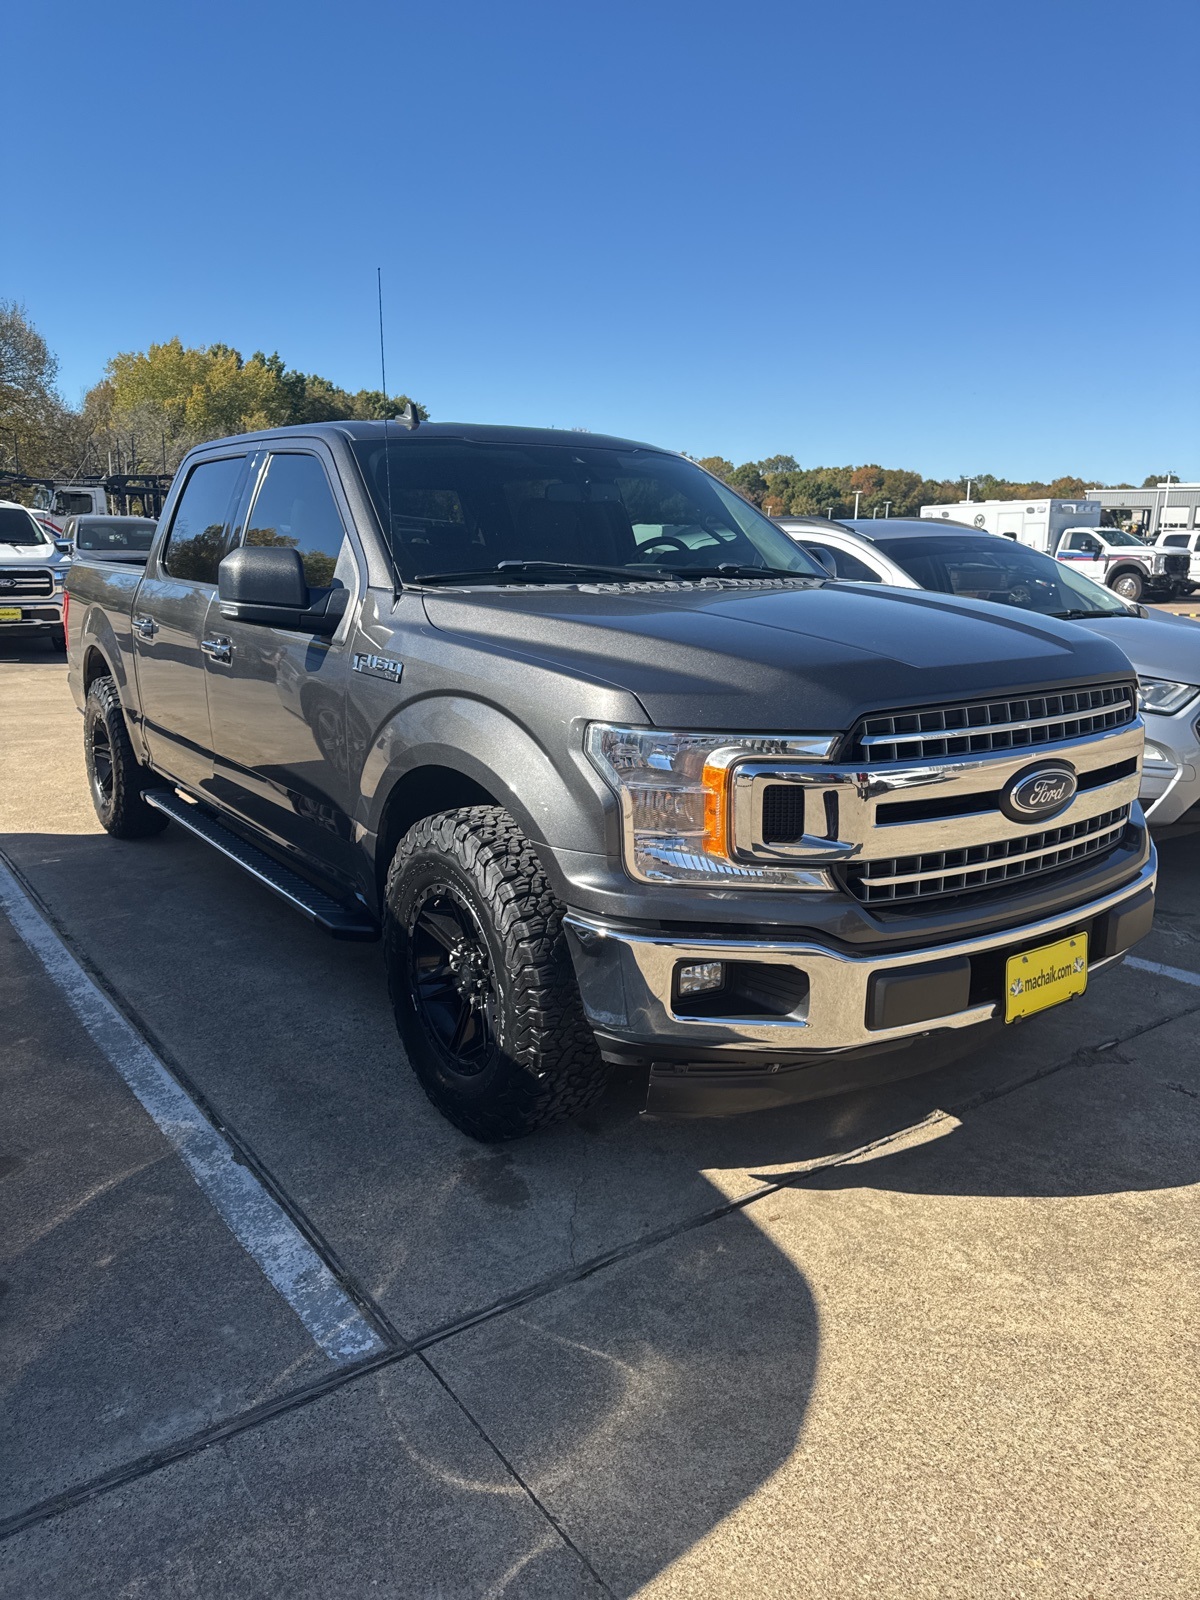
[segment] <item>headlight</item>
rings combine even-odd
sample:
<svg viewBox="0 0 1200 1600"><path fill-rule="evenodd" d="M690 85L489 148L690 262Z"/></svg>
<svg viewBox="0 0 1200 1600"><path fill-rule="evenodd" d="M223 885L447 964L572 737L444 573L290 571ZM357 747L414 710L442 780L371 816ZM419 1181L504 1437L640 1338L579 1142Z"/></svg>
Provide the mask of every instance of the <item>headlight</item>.
<svg viewBox="0 0 1200 1600"><path fill-rule="evenodd" d="M1191 702L1200 692L1200 686L1150 677L1139 677L1138 690L1139 707L1141 711L1165 715L1172 715Z"/></svg>
<svg viewBox="0 0 1200 1600"><path fill-rule="evenodd" d="M584 738L587 754L620 799L626 869L642 881L796 888L825 888L828 880L812 868L766 867L734 861L730 851L728 802L730 770L737 762L750 758L827 759L838 737L829 735L785 737L673 732L591 723Z"/></svg>

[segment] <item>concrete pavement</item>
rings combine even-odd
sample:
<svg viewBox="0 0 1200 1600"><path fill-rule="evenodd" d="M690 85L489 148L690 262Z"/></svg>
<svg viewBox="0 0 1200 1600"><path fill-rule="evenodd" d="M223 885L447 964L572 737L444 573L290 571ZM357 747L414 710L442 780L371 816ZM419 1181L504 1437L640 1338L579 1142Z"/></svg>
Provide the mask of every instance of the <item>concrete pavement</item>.
<svg viewBox="0 0 1200 1600"><path fill-rule="evenodd" d="M71 947L205 1104L387 1333L382 1362L331 1365L211 1211L186 1172L11 935L1 942L9 1128L20 1167L4 1182L9 1320L22 1360L4 1372L6 1407L20 1424L0 1567L3 1594L485 1594L1193 1596L1197 1591L1196 1204L1200 1101L1193 1044L1200 990L1129 967L1101 975L1083 1001L977 1045L929 1077L764 1118L675 1124L639 1118L636 1084L621 1082L589 1118L500 1151L471 1144L432 1112L400 1057L375 948L332 944L178 830L131 845L98 834L82 777L80 724L54 657L0 658L0 816L5 852ZM1165 839L1160 923L1139 955L1198 971L1195 829Z"/></svg>

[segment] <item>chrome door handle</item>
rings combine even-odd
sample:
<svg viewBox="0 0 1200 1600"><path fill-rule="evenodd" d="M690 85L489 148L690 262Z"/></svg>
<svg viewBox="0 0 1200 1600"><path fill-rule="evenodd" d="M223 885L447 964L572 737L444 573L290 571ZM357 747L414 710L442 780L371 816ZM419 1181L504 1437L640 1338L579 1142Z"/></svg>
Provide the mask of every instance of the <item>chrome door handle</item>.
<svg viewBox="0 0 1200 1600"><path fill-rule="evenodd" d="M201 651L216 662L228 663L232 661L233 645L230 638L222 636L217 636L210 638L202 639L200 645Z"/></svg>
<svg viewBox="0 0 1200 1600"><path fill-rule="evenodd" d="M148 639L153 637L159 630L159 626L151 616L135 616L132 621L133 628L140 637Z"/></svg>

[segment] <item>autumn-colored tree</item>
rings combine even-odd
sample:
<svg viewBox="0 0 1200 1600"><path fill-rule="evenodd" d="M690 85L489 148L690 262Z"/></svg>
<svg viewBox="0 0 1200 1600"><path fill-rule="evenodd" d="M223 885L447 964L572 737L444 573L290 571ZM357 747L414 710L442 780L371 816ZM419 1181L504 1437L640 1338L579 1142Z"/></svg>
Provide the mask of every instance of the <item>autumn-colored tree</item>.
<svg viewBox="0 0 1200 1600"><path fill-rule="evenodd" d="M187 450L206 439L283 425L398 416L410 401L406 395L384 397L381 391L363 390L353 394L321 376L287 369L279 354L256 351L247 359L230 346L186 347L178 337L140 352L123 352L109 361L104 382L88 394L84 409L96 419L97 454L112 450L115 439L119 454L135 467L174 469ZM416 413L423 418L428 414L418 403Z"/></svg>

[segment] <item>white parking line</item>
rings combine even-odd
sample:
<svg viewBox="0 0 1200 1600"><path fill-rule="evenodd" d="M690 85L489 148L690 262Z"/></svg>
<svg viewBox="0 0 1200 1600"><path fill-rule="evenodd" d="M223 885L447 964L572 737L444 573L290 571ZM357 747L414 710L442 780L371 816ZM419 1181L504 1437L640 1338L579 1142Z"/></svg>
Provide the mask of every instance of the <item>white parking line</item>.
<svg viewBox="0 0 1200 1600"><path fill-rule="evenodd" d="M1126 956L1124 964L1130 967L1154 973L1188 985L1200 987L1200 974L1191 971L1130 956Z"/></svg>
<svg viewBox="0 0 1200 1600"><path fill-rule="evenodd" d="M301 1232L246 1165L235 1160L232 1149L146 1043L83 970L7 868L0 864L0 903L19 936L43 966L93 1040L177 1152L223 1222L330 1359L341 1364L383 1351L384 1343Z"/></svg>

